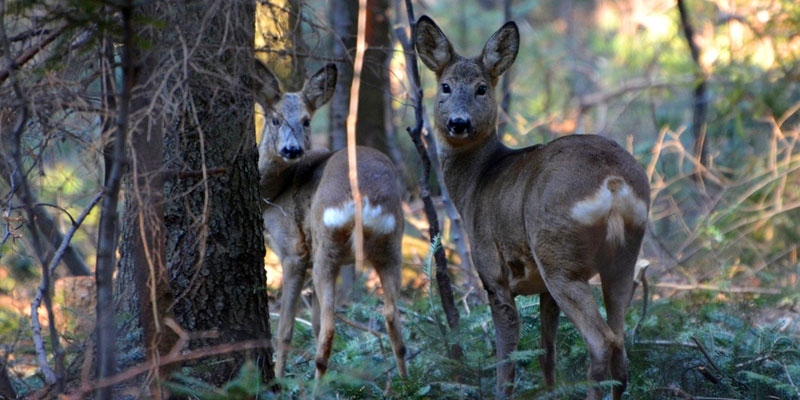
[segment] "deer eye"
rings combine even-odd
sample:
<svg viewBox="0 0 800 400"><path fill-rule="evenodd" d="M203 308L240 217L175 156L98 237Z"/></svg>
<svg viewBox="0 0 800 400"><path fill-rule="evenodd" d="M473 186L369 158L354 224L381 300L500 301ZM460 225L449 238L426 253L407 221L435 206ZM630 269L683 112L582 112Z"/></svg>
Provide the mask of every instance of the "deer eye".
<svg viewBox="0 0 800 400"><path fill-rule="evenodd" d="M447 94L451 93L451 89L449 85L445 83L444 82L441 86L441 89L443 93Z"/></svg>
<svg viewBox="0 0 800 400"><path fill-rule="evenodd" d="M310 125L310 118L304 118L302 121L303 128L304 127L309 127Z"/></svg>
<svg viewBox="0 0 800 400"><path fill-rule="evenodd" d="M272 121L271 121L274 126L279 126L281 123L279 119L277 118L272 118Z"/></svg>
<svg viewBox="0 0 800 400"><path fill-rule="evenodd" d="M485 85L480 85L477 90L476 93L477 95L481 96L486 94L487 90L487 86Z"/></svg>

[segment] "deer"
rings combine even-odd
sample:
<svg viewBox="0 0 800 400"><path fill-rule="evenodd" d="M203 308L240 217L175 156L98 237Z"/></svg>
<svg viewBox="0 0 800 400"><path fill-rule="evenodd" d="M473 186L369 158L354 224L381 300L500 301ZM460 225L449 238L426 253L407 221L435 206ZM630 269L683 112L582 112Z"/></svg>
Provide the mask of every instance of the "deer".
<svg viewBox="0 0 800 400"><path fill-rule="evenodd" d="M276 76L261 62L257 60L256 101L264 108L265 121L258 147L258 167L264 226L270 248L277 253L283 270L281 305L276 340L277 354L275 369L275 377L283 377L291 344L299 297L306 278L307 270L311 270L314 298L312 302L312 327L316 341L315 376L318 380L327 372L335 331L335 284L341 266L353 262L355 206L351 190L346 149L333 152L320 149L310 149L311 120L315 112L332 98L337 78L336 64L327 64L305 81L301 91L284 93ZM356 148L358 184L362 197L362 218L365 259L376 270L383 292L383 312L399 375L408 376L405 361L406 348L403 340L397 303L401 281L401 243L404 226L402 207L403 193L394 165L387 156L375 149L360 146Z"/></svg>
<svg viewBox="0 0 800 400"><path fill-rule="evenodd" d="M421 16L415 24L414 42L420 61L435 74L437 85L433 111L434 139L438 148L443 180L470 239L473 262L486 293L496 331L496 390L499 397L512 396L516 366L507 358L518 346L520 335L520 318L514 297L539 294L541 330L539 363L546 387L551 389L555 386L556 336L561 310L579 331L586 343L589 355L588 380L598 382L611 378L619 383L612 390L613 399L620 399L627 387L628 379L623 316L635 290L634 273L648 218L650 198L649 180L642 167L631 154L612 140L598 135L567 135L543 144L513 150L503 144L497 134L498 104L495 91L499 77L509 69L515 60L520 46L520 34L515 22L507 22L489 38L478 57L465 57L457 53L444 33L429 16ZM588 280L599 273L607 317L603 320ZM595 384L588 390L587 399L601 399L604 391Z"/></svg>

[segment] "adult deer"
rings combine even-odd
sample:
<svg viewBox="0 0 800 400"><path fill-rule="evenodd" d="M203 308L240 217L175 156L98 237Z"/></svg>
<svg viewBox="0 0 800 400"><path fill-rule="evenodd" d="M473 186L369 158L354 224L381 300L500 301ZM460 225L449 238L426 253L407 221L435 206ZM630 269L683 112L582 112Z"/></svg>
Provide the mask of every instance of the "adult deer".
<svg viewBox="0 0 800 400"><path fill-rule="evenodd" d="M434 123L444 181L470 237L474 264L487 292L496 331L496 349L498 360L506 360L519 343L520 320L514 299L517 295L540 294L541 343L544 353L539 360L546 386L552 388L555 382L555 341L560 309L571 320L586 341L590 357L589 379L596 382L611 378L622 383L613 388L613 399L620 399L627 386L627 359L624 344L624 315L634 289L633 275L645 228L649 207L649 183L643 169L632 156L613 141L594 135L571 135L546 144L511 150L498 139L496 131L498 103L494 93L498 78L514 63L519 47L519 31L513 22L506 23L488 40L479 56L470 59L457 54L444 33L430 18L423 16L417 21L414 40L420 59L436 76L438 86L434 108ZM511 395L516 368L512 362L501 362L497 368L497 390L500 395ZM587 281L597 272L600 276L608 320L602 318ZM588 399L601 399L603 390L595 386L589 390Z"/></svg>
<svg viewBox="0 0 800 400"><path fill-rule="evenodd" d="M347 151L330 152L319 150L309 151L310 121L315 111L330 100L336 83L337 71L335 64L328 64L308 79L300 92L282 93L278 80L262 63L256 62L260 75L257 100L265 110L265 123L258 147L260 183L264 224L272 248L279 256L283 270L281 308L277 334L276 376L282 377L291 343L297 305L307 270L311 268L315 298L312 308L312 325L317 343L315 363L318 380L326 372L334 338L334 305L335 283L341 265L354 261L353 236L355 208L349 182ZM401 279L401 242L404 223L402 211L402 192L393 163L379 151L365 147L357 147L359 189L363 199L362 212L365 258L376 270L382 284L386 325L400 376L406 376L405 349L396 303Z"/></svg>

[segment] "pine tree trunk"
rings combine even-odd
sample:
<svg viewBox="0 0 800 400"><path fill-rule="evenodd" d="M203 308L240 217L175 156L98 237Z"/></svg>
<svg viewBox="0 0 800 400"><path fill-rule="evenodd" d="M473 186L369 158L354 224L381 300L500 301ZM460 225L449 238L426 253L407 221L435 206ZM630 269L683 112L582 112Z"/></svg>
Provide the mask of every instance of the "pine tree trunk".
<svg viewBox="0 0 800 400"><path fill-rule="evenodd" d="M174 304L171 311L181 329L192 335L205 334L189 343L192 350L245 342L256 343L250 350L221 355L217 360L202 359L189 371L194 377L219 386L233 378L246 358L255 361L267 383L273 379L273 372L265 273L263 266L264 248L253 121L253 95L246 81L252 76L255 4L246 0L219 1L207 0L195 2L158 2L148 9L146 15L160 23L148 25L154 31L151 51L158 54L159 63L153 74L141 68L139 79L155 81L162 89L152 112L164 113L163 168L158 175L163 179L163 251ZM135 277L134 268L148 268L144 265L132 265L136 257L125 257L136 251L135 244L124 241L120 277L127 280ZM123 228L123 239L137 233L136 218L129 215ZM140 306L133 304L126 309L131 313L140 313ZM148 154L160 159L163 154ZM125 212L135 212L130 206Z"/></svg>

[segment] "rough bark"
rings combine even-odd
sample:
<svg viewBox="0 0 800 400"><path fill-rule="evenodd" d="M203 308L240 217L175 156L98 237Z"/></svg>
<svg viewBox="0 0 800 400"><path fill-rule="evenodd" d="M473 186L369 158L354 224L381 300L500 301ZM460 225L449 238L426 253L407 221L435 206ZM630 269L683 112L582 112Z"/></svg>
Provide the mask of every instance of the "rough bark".
<svg viewBox="0 0 800 400"><path fill-rule="evenodd" d="M128 302L121 307L131 316L140 318L150 357L163 356L175 342L172 332L162 322L172 314L183 333L190 337L190 351L200 352L210 346L259 341L261 347L199 360L191 364L190 375L212 384L222 385L235 375L246 359L255 361L266 383L273 379L272 354L266 291L266 276L263 268L264 246L258 193L253 115L253 96L247 82L252 75L255 4L248 1L207 0L193 3L159 2L147 7L145 15L161 23L148 25L152 31L141 34L153 44L149 54L141 57L138 72L147 104L139 104L140 119L132 139L132 184L122 233L125 244L119 277L127 283L128 295L137 299L135 303ZM158 283L167 281L171 291Z"/></svg>
<svg viewBox="0 0 800 400"><path fill-rule="evenodd" d="M174 124L164 137L168 168L188 172L165 181L165 214L167 267L176 301L174 311L178 324L185 330L196 333L213 332L218 336L192 342L194 347L256 339L265 339L265 346L247 355L239 353L220 358L211 367L194 369L196 377L218 385L234 376L246 357L256 361L266 382L273 379L272 351L268 344L270 336L266 290L266 277L263 267L264 247L260 209L253 121L253 95L244 83L253 73L254 4L246 0L227 1L208 0L194 3L169 3L170 26L178 27L181 38L174 38L173 46L185 40L193 46L184 81L177 76L175 96L187 100L178 104Z"/></svg>

